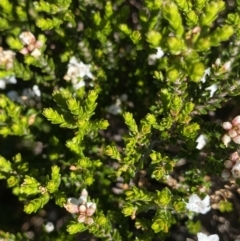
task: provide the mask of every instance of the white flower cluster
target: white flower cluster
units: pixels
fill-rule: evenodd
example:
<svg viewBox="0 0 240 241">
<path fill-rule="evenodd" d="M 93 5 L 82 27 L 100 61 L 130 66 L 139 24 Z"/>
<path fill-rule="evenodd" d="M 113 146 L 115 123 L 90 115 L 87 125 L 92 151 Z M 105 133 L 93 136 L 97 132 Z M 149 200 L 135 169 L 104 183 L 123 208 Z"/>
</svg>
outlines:
<svg viewBox="0 0 240 241">
<path fill-rule="evenodd" d="M 223 129 L 227 131 L 227 134 L 224 134 L 222 138 L 222 140 L 226 148 L 231 141 L 232 139 L 236 144 L 240 144 L 240 115 L 238 115 L 230 122 L 224 122 L 222 125 Z"/>
<path fill-rule="evenodd" d="M 93 78 L 93 76 L 90 70 L 91 69 L 91 65 L 84 64 L 83 62 L 78 62 L 78 60 L 73 55 L 70 60 L 68 66 L 67 74 L 64 77 L 65 80 L 70 81 L 70 79 L 72 83 L 74 88 L 76 90 L 84 86 L 85 86 L 85 81 L 81 79 L 86 76 L 91 79 Z"/>
<path fill-rule="evenodd" d="M 29 31 L 25 31 L 20 34 L 19 37 L 21 41 L 24 46 L 24 48 L 19 51 L 21 54 L 26 55 L 30 53 L 33 57 L 37 58 L 42 55 L 40 49 L 42 48 L 43 44 L 40 40 L 36 40 L 35 36 Z"/>
<path fill-rule="evenodd" d="M 186 208 L 190 211 L 192 211 L 196 213 L 206 214 L 211 209 L 210 204 L 210 197 L 208 194 L 202 201 L 200 198 L 197 194 L 193 194 L 189 197 L 189 201 L 186 205 Z"/>
<path fill-rule="evenodd" d="M 0 65 L 5 67 L 8 70 L 12 68 L 13 68 L 14 59 L 16 54 L 13 51 L 9 50 L 3 50 L 2 46 L 1 48 L 0 46 Z"/>
<path fill-rule="evenodd" d="M 92 225 L 94 222 L 92 215 L 95 213 L 96 209 L 96 204 L 92 202 L 87 202 L 88 193 L 86 189 L 83 189 L 81 193 L 81 195 L 79 199 L 73 198 L 69 198 L 68 201 L 64 206 L 67 211 L 73 214 L 79 215 L 78 216 L 78 222 L 80 223 L 84 223 L 88 225 Z"/>
<path fill-rule="evenodd" d="M 213 235 L 207 236 L 206 234 L 202 233 L 197 233 L 197 235 L 198 241 L 219 241 L 219 236 L 215 234 Z M 194 240 L 187 238 L 187 240 L 185 241 L 194 241 Z"/>
<path fill-rule="evenodd" d="M 240 160 L 239 156 L 237 152 L 235 152 L 230 155 L 229 159 L 224 162 L 224 165 L 226 169 L 223 170 L 222 174 L 222 178 L 227 179 L 234 177 L 232 178 L 240 178 Z"/>
</svg>

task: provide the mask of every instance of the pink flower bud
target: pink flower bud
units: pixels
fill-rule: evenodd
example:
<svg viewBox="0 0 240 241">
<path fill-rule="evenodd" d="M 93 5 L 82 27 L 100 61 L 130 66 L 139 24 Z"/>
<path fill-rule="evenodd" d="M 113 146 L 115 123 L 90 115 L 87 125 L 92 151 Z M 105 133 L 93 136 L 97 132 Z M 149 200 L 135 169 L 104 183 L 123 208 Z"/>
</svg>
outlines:
<svg viewBox="0 0 240 241">
<path fill-rule="evenodd" d="M 87 209 L 88 208 L 84 205 L 80 205 L 79 207 L 79 211 L 81 214 L 85 214 L 85 213 Z"/>
<path fill-rule="evenodd" d="M 21 54 L 25 55 L 29 53 L 28 49 L 25 47 L 19 51 Z"/>
<path fill-rule="evenodd" d="M 232 138 L 233 140 L 236 144 L 240 144 L 240 135 L 238 135 Z"/>
<path fill-rule="evenodd" d="M 223 129 L 228 130 L 230 130 L 232 128 L 232 124 L 229 122 L 226 122 L 222 123 L 222 125 Z"/>
<path fill-rule="evenodd" d="M 79 211 L 79 209 L 77 205 L 69 202 L 66 204 L 64 204 L 65 209 L 69 212 L 73 214 L 80 212 Z"/>
<path fill-rule="evenodd" d="M 238 135 L 236 131 L 233 129 L 232 129 L 228 131 L 228 135 L 232 138 L 237 136 Z"/>
<path fill-rule="evenodd" d="M 231 169 L 234 164 L 232 161 L 228 160 L 227 159 L 224 163 L 224 165 L 227 169 Z"/>
<path fill-rule="evenodd" d="M 72 171 L 75 171 L 79 169 L 75 166 L 75 165 L 71 165 L 69 169 Z"/>
<path fill-rule="evenodd" d="M 37 48 L 41 48 L 43 45 L 42 41 L 38 40 L 37 42 L 36 40 L 35 47 Z"/>
<path fill-rule="evenodd" d="M 93 218 L 89 217 L 86 217 L 85 223 L 88 225 L 92 225 L 94 222 Z"/>
<path fill-rule="evenodd" d="M 86 219 L 86 216 L 82 214 L 80 214 L 78 218 L 78 222 L 80 223 L 84 223 Z"/>
<path fill-rule="evenodd" d="M 194 28 L 193 27 L 192 32 L 194 34 L 199 33 L 201 30 L 202 29 L 198 26 Z"/>
<path fill-rule="evenodd" d="M 235 162 L 240 159 L 239 158 L 238 152 L 235 152 L 231 154 L 229 159 L 233 162 Z"/>
<path fill-rule="evenodd" d="M 87 216 L 92 216 L 96 210 L 96 204 L 94 203 L 89 207 L 87 208 L 86 213 Z"/>
<path fill-rule="evenodd" d="M 231 141 L 231 137 L 229 135 L 225 134 L 224 134 L 222 138 L 223 143 L 227 148 L 228 145 Z"/>
<path fill-rule="evenodd" d="M 232 170 L 231 171 L 234 178 L 239 178 L 240 176 L 240 163 L 236 163 L 232 168 Z"/>
<path fill-rule="evenodd" d="M 30 52 L 34 50 L 35 48 L 35 44 L 34 43 L 30 43 L 27 47 L 27 48 Z"/>
<path fill-rule="evenodd" d="M 236 126 L 240 124 L 240 115 L 239 115 L 235 117 L 232 121 L 233 126 Z"/>
<path fill-rule="evenodd" d="M 222 178 L 224 179 L 228 179 L 231 175 L 230 171 L 226 169 L 224 170 L 223 171 L 221 175 Z"/>
</svg>

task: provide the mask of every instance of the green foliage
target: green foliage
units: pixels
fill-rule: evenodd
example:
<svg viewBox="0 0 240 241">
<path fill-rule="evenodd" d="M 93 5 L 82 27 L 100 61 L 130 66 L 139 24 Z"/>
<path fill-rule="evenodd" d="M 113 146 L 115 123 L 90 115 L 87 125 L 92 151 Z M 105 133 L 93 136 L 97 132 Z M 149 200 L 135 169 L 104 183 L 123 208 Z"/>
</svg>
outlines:
<svg viewBox="0 0 240 241">
<path fill-rule="evenodd" d="M 39 240 L 73 240 L 75 234 L 81 233 L 81 238 L 90 240 L 93 236 L 101 240 L 165 240 L 170 233 L 174 224 L 185 225 L 191 234 L 195 234 L 201 230 L 201 221 L 193 221 L 194 214 L 186 211 L 187 200 L 192 193 L 205 196 L 209 193 L 213 181 L 221 178 L 227 156 L 237 149 L 238 141 L 234 140 L 227 146 L 222 143 L 222 135 L 230 133 L 219 125 L 229 117 L 221 114 L 222 108 L 239 104 L 240 83 L 239 74 L 240 2 L 196 0 L 150 0 L 140 1 L 110 0 L 106 1 L 94 0 L 56 0 L 17 1 L 1 0 L 0 5 L 0 136 L 1 142 L 0 165 L 0 179 L 7 188 L 11 189 L 25 213 L 41 217 L 44 222 Z M 48 235 L 45 225 L 50 220 L 42 214 L 52 210 L 63 214 L 64 226 Z M 27 240 L 23 234 L 10 234 L 7 230 L 19 230 L 15 227 L 8 229 L 4 227 L 0 237 L 7 240 Z M 221 213 L 230 212 L 235 209 L 230 201 L 221 201 L 218 206 Z M 196 142 L 202 134 L 206 140 L 203 145 Z M 232 129 L 237 132 L 237 124 Z M 64 212 L 64 208 L 73 215 Z"/>
</svg>

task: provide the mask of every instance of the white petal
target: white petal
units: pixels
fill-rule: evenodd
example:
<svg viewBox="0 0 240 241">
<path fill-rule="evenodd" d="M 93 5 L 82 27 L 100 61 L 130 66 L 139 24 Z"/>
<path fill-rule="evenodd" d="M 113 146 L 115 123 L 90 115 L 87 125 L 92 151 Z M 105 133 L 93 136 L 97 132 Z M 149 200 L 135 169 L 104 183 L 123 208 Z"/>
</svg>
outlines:
<svg viewBox="0 0 240 241">
<path fill-rule="evenodd" d="M 2 79 L 0 79 L 0 89 L 5 89 L 6 88 L 6 84 L 4 80 Z"/>
<path fill-rule="evenodd" d="M 198 213 L 200 213 L 200 206 L 198 204 L 192 203 L 187 203 L 186 206 L 186 208 L 190 211 Z"/>
<path fill-rule="evenodd" d="M 77 82 L 79 83 L 73 84 L 73 88 L 76 90 L 77 90 L 85 86 L 85 81 L 81 80 L 82 81 Z"/>
<path fill-rule="evenodd" d="M 215 234 L 214 235 L 210 235 L 208 238 L 208 241 L 219 241 L 219 236 Z"/>
<path fill-rule="evenodd" d="M 198 233 L 197 235 L 198 239 L 198 241 L 208 241 L 208 236 L 202 233 Z"/>
<path fill-rule="evenodd" d="M 211 209 L 210 205 L 209 207 L 203 206 L 201 206 L 200 211 L 201 214 L 205 214 L 211 210 Z"/>
<path fill-rule="evenodd" d="M 205 72 L 206 75 L 210 76 L 211 72 L 211 68 L 210 67 L 206 69 Z"/>
<path fill-rule="evenodd" d="M 209 76 L 211 72 L 211 70 L 212 69 L 208 68 L 204 71 L 204 73 L 201 79 L 199 80 L 204 83 L 206 82 L 206 76 L 208 75 Z"/>
<path fill-rule="evenodd" d="M 210 204 L 210 196 L 208 195 L 203 199 L 202 204 L 205 206 L 209 206 Z"/>
<path fill-rule="evenodd" d="M 218 89 L 218 85 L 216 84 L 214 84 L 205 89 L 208 90 L 210 91 L 210 97 L 212 97 L 217 90 Z"/>
<path fill-rule="evenodd" d="M 164 53 L 160 47 L 157 48 L 156 58 L 159 59 L 163 57 L 164 55 Z"/>
<path fill-rule="evenodd" d="M 194 203 L 201 202 L 201 200 L 198 196 L 197 194 L 192 194 L 189 198 L 189 203 Z"/>
<path fill-rule="evenodd" d="M 69 62 L 69 64 L 75 64 L 73 65 L 78 64 L 78 62 L 75 56 L 71 57 L 71 58 Z"/>
<path fill-rule="evenodd" d="M 85 75 L 88 77 L 92 79 L 93 77 L 92 73 L 90 72 L 89 72 Z"/>
<path fill-rule="evenodd" d="M 207 144 L 207 139 L 206 135 L 202 134 L 197 138 L 196 142 L 198 143 L 198 144 L 196 148 L 200 150 Z"/>
<path fill-rule="evenodd" d="M 33 89 L 33 93 L 34 92 L 36 96 L 40 97 L 41 96 L 41 92 L 38 86 L 36 85 L 34 85 L 32 89 Z"/>
</svg>

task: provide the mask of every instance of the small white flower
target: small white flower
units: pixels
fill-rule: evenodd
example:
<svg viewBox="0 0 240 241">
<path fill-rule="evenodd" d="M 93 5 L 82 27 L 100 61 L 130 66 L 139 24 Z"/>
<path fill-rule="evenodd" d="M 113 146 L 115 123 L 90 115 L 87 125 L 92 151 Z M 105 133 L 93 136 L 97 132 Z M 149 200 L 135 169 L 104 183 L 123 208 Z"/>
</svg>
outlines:
<svg viewBox="0 0 240 241">
<path fill-rule="evenodd" d="M 117 99 L 115 104 L 110 105 L 107 109 L 107 112 L 114 115 L 118 115 L 118 114 L 122 113 L 121 104 L 121 100 L 119 99 Z"/>
<path fill-rule="evenodd" d="M 206 78 L 207 74 L 209 77 L 211 73 L 211 71 L 210 67 L 205 70 L 203 75 L 201 79 L 199 80 L 204 83 L 206 82 Z"/>
<path fill-rule="evenodd" d="M 148 64 L 150 65 L 154 65 L 156 62 L 156 60 L 162 58 L 164 55 L 164 53 L 160 47 L 157 47 L 159 48 L 155 48 L 157 49 L 157 53 L 154 54 L 150 54 L 148 57 Z"/>
<path fill-rule="evenodd" d="M 34 94 L 39 97 L 41 96 L 41 92 L 38 86 L 36 85 L 34 85 L 32 89 L 33 89 Z"/>
<path fill-rule="evenodd" d="M 207 144 L 207 139 L 206 135 L 202 134 L 197 138 L 196 142 L 198 143 L 196 147 L 196 148 L 200 150 L 204 148 L 203 147 Z"/>
<path fill-rule="evenodd" d="M 229 62 L 224 63 L 223 68 L 226 72 L 230 71 L 231 67 L 231 61 L 227 61 Z"/>
<path fill-rule="evenodd" d="M 29 31 L 24 31 L 26 32 L 22 32 L 19 36 L 19 37 L 21 41 L 24 45 L 28 45 L 35 42 L 36 40 L 35 36 Z"/>
<path fill-rule="evenodd" d="M 202 200 L 199 198 L 197 194 L 193 194 L 189 197 L 189 201 L 186 205 L 186 208 L 191 211 L 198 213 L 205 214 L 211 209 L 210 204 L 210 196 L 208 195 Z"/>
<path fill-rule="evenodd" d="M 197 235 L 198 239 L 198 241 L 219 241 L 219 236 L 215 234 L 213 235 L 208 236 L 202 233 L 198 233 Z"/>
<path fill-rule="evenodd" d="M 53 231 L 54 229 L 54 224 L 52 222 L 48 222 L 45 226 L 45 229 L 47 233 L 49 233 Z"/>
<path fill-rule="evenodd" d="M 90 70 L 91 69 L 91 65 L 84 64 L 83 62 L 78 62 L 76 58 L 76 57 L 72 56 L 70 60 L 68 66 L 67 74 L 64 77 L 64 79 L 68 81 L 72 80 L 71 81 L 75 90 L 82 88 L 84 85 L 85 87 L 85 81 L 81 78 L 83 78 L 86 76 L 92 79 L 93 77 L 93 76 Z"/>
<path fill-rule="evenodd" d="M 210 97 L 212 97 L 217 90 L 218 89 L 218 85 L 216 84 L 214 84 L 205 89 L 208 90 L 210 91 Z"/>
<path fill-rule="evenodd" d="M 0 80 L 0 89 L 4 89 L 6 88 L 6 84 L 16 84 L 17 82 L 16 78 L 14 77 L 16 76 L 7 76 L 1 79 Z"/>
</svg>

